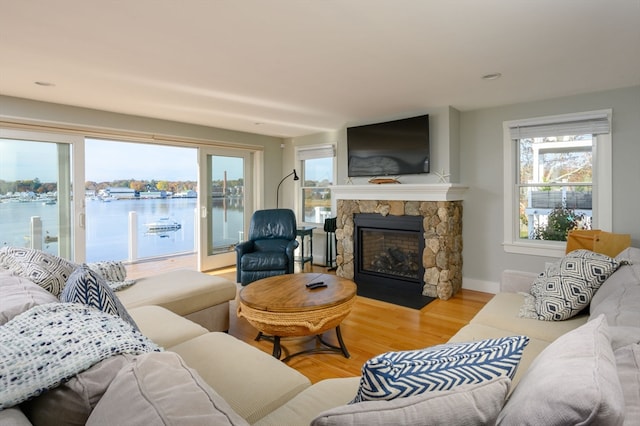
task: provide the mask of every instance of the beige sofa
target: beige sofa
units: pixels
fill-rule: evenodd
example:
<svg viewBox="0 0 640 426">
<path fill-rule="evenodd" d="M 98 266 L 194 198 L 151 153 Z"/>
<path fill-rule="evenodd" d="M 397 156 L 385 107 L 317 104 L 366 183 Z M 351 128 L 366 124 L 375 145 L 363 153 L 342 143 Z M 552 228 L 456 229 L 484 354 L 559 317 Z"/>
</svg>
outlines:
<svg viewBox="0 0 640 426">
<path fill-rule="evenodd" d="M 171 395 L 166 424 L 229 424 L 282 425 L 379 424 L 392 422 L 396 424 L 425 424 L 443 422 L 429 417 L 440 409 L 447 413 L 447 424 L 460 424 L 463 414 L 449 405 L 453 400 L 435 400 L 437 406 L 422 410 L 428 397 L 347 405 L 359 388 L 360 377 L 327 379 L 312 385 L 306 377 L 267 354 L 223 332 L 212 332 L 166 308 L 143 301 L 133 302 L 124 297 L 130 314 L 143 333 L 196 372 L 187 384 L 205 382 L 198 388 L 207 394 L 205 407 L 195 405 L 196 397 L 181 402 L 179 395 L 190 395 L 180 387 L 172 391 L 172 384 L 154 385 L 151 389 L 166 388 Z M 581 372 L 608 371 L 599 365 L 579 363 L 571 367 L 579 359 L 597 363 L 606 358 L 613 367 L 604 377 L 617 392 L 609 392 L 609 405 L 588 402 L 591 410 L 609 409 L 611 403 L 623 406 L 622 417 L 614 412 L 606 412 L 610 421 L 599 424 L 637 424 L 640 413 L 640 250 L 631 248 L 618 256 L 632 262 L 622 266 L 602 286 L 592 301 L 590 312 L 566 321 L 551 322 L 519 318 L 518 313 L 524 297 L 517 291 L 527 291 L 536 275 L 509 270 L 503 273 L 502 290 L 476 316 L 450 340 L 456 342 L 523 334 L 530 338 L 510 390 L 511 397 L 500 414 L 502 424 L 513 424 L 506 415 L 514 409 L 510 405 L 517 403 L 519 408 L 530 406 L 538 412 L 553 411 L 545 423 L 552 424 L 562 410 L 575 411 L 570 405 L 574 399 L 589 401 L 591 388 L 576 380 Z M 89 424 L 136 424 L 132 417 L 123 423 L 123 416 L 144 413 L 144 424 L 162 423 L 139 407 L 135 398 L 120 400 L 120 410 L 111 409 L 119 400 L 111 395 L 121 388 L 115 380 L 104 385 L 91 405 L 96 407 Z M 30 424 L 23 412 L 38 406 L 32 403 L 0 412 L 0 425 Z M 162 370 L 168 377 L 176 369 L 169 364 L 148 364 L 147 370 L 129 359 L 125 365 L 139 372 Z M 535 383 L 541 367 L 556 373 L 549 376 L 552 389 L 539 390 Z M 461 397 L 466 401 L 472 399 L 480 405 L 490 404 L 482 400 L 482 387 L 465 390 Z M 59 410 L 36 409 L 40 416 L 54 424 L 60 424 Z M 574 349 L 603 348 L 608 356 L 587 357 L 576 354 Z M 587 345 L 592 333 L 599 336 L 598 344 Z M 552 396 L 557 405 L 543 406 L 547 396 Z M 572 361 L 559 360 L 555 371 L 556 359 L 566 355 Z M 528 403 L 521 403 L 522 393 L 527 394 Z M 197 413 L 208 413 L 212 406 L 217 409 L 198 418 Z M 582 388 L 570 389 L 577 382 Z M 524 384 L 527 388 L 519 393 L 518 389 Z M 444 397 L 456 397 L 445 392 Z M 0 289 L 4 279 L 0 276 Z M 504 405 L 500 399 L 498 409 Z"/>
</svg>

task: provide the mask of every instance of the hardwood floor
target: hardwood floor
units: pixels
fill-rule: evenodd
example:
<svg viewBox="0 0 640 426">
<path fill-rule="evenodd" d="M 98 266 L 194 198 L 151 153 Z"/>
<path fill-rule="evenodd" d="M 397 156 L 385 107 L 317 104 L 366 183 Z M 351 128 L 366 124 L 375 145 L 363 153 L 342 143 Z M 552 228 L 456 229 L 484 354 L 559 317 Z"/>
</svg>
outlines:
<svg viewBox="0 0 640 426">
<path fill-rule="evenodd" d="M 349 316 L 341 324 L 342 335 L 351 356 L 348 360 L 337 353 L 304 355 L 293 358 L 286 363 L 309 378 L 313 383 L 328 378 L 358 376 L 364 362 L 376 355 L 389 351 L 416 349 L 444 343 L 471 319 L 494 295 L 464 289 L 448 301 L 435 300 L 420 310 L 416 310 L 359 296 Z M 177 268 L 195 269 L 195 259 L 192 255 L 164 260 L 128 265 L 128 278 L 135 278 Z M 233 301 L 230 310 L 230 334 L 270 354 L 272 350 L 272 343 L 266 340 L 255 341 L 257 331 L 245 320 L 237 317 L 235 312 L 237 304 Z M 313 348 L 315 344 L 315 338 L 300 338 L 282 339 L 283 346 L 291 353 Z M 207 272 L 213 275 L 219 275 L 235 282 L 235 267 Z M 306 265 L 305 272 L 315 272 L 330 273 L 324 267 Z M 333 329 L 322 336 L 326 341 L 337 344 Z"/>
</svg>

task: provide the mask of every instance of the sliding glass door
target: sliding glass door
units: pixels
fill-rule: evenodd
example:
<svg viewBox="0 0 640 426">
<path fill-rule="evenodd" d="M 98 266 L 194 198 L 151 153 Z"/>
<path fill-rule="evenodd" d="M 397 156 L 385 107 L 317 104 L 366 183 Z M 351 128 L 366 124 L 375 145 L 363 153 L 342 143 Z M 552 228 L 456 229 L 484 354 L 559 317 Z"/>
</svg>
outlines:
<svg viewBox="0 0 640 426">
<path fill-rule="evenodd" d="M 200 148 L 199 153 L 200 174 L 199 179 L 199 253 L 198 266 L 199 270 L 213 269 L 235 264 L 235 245 L 245 239 L 245 232 L 248 227 L 248 212 L 252 212 L 251 203 L 251 189 L 250 185 L 252 181 L 251 170 L 251 156 L 249 152 L 238 150 L 226 150 L 215 148 Z"/>
<path fill-rule="evenodd" d="M 84 199 L 82 186 L 73 186 L 72 182 L 83 182 L 82 167 L 74 164 L 79 155 L 82 159 L 83 150 L 82 139 L 76 136 L 0 129 L 0 245 L 36 248 L 68 259 L 84 261 Z"/>
<path fill-rule="evenodd" d="M 254 205 L 261 205 L 261 198 L 253 194 L 254 175 L 260 175 L 261 153 L 243 149 L 167 145 L 86 138 L 82 135 L 33 132 L 0 128 L 0 246 L 5 245 L 36 248 L 78 262 L 93 262 L 101 260 L 128 260 L 135 263 L 138 259 L 197 253 L 199 271 L 235 265 L 235 246 L 244 239 Z"/>
</svg>

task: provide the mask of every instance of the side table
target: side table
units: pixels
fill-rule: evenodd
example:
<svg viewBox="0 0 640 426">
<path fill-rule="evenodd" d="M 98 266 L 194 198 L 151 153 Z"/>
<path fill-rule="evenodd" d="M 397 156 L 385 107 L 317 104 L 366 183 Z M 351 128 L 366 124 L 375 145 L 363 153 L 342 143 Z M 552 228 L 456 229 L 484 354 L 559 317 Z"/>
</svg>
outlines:
<svg viewBox="0 0 640 426">
<path fill-rule="evenodd" d="M 313 237 L 312 232 L 317 227 L 313 226 L 304 226 L 302 227 L 298 227 L 296 231 L 296 237 L 300 237 L 300 256 L 295 258 L 295 260 L 300 262 L 302 268 L 304 271 L 304 266 L 306 262 L 311 262 L 313 265 Z M 305 251 L 305 240 L 309 240 L 308 252 Z"/>
</svg>

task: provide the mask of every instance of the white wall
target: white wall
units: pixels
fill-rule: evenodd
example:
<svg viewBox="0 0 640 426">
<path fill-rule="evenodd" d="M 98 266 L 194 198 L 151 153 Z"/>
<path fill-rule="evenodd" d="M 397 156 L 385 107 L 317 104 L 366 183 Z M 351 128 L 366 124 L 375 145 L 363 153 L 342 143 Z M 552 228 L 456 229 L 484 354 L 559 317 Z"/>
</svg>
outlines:
<svg viewBox="0 0 640 426">
<path fill-rule="evenodd" d="M 497 291 L 501 273 L 505 269 L 517 269 L 538 272 L 544 269 L 544 263 L 554 259 L 505 253 L 502 247 L 503 217 L 503 145 L 502 125 L 504 121 L 550 115 L 613 108 L 612 134 L 613 152 L 613 232 L 631 233 L 633 245 L 640 247 L 640 86 L 629 88 L 463 112 L 447 107 L 425 111 L 430 117 L 432 172 L 446 171 L 452 175 L 451 182 L 470 186 L 464 200 L 463 237 L 463 287 L 486 291 Z M 329 140 L 337 140 L 338 184 L 346 184 L 347 166 L 346 129 L 287 140 L 292 151 L 294 146 L 324 143 Z M 403 183 L 436 183 L 438 178 L 433 174 L 402 177 Z M 354 179 L 352 183 L 366 183 L 366 178 Z M 285 164 L 284 169 L 291 168 Z"/>
<path fill-rule="evenodd" d="M 549 258 L 505 253 L 501 244 L 503 236 L 503 186 L 502 123 L 508 120 L 612 108 L 613 112 L 612 125 L 613 165 L 613 232 L 631 233 L 633 246 L 640 247 L 640 86 L 555 99 L 462 112 L 460 118 L 460 152 L 461 182 L 471 187 L 465 196 L 463 223 L 464 259 L 463 274 L 466 287 L 498 282 L 503 269 L 519 269 L 534 272 L 541 272 Z"/>
</svg>

